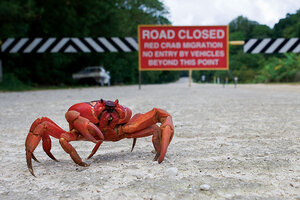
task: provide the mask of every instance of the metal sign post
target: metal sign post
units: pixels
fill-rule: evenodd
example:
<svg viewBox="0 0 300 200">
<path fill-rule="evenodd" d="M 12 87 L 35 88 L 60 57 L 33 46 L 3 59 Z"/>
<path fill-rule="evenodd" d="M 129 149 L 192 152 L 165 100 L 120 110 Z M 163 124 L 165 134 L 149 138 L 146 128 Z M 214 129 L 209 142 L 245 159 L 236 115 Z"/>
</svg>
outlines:
<svg viewBox="0 0 300 200">
<path fill-rule="evenodd" d="M 192 70 L 189 70 L 189 87 L 191 87 L 192 81 Z"/>
<path fill-rule="evenodd" d="M 141 90 L 142 78 L 141 72 L 142 73 L 140 69 L 139 71 L 139 90 Z"/>
</svg>

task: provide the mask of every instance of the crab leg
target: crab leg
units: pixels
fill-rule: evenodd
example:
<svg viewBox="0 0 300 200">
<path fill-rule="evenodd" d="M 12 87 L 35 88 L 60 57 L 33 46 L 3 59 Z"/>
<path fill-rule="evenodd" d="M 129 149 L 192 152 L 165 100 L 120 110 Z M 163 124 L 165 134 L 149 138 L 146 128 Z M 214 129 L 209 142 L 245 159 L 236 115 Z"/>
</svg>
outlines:
<svg viewBox="0 0 300 200">
<path fill-rule="evenodd" d="M 143 114 L 140 113 L 135 114 L 131 119 L 130 119 L 128 123 L 130 123 L 137 119 L 137 118 Z M 137 138 L 136 140 L 136 137 L 134 137 L 133 140 L 132 149 L 131 147 L 131 152 L 132 152 L 135 146 Z"/>
<path fill-rule="evenodd" d="M 103 142 L 104 141 L 100 141 L 97 143 L 96 144 L 91 153 L 88 157 L 87 159 L 90 159 L 97 151 L 100 146 Z"/>
<path fill-rule="evenodd" d="M 60 138 L 59 141 L 62 147 L 65 151 L 67 153 L 68 153 L 74 162 L 79 165 L 82 166 L 86 167 L 89 166 L 88 164 L 82 161 L 82 160 L 75 149 L 75 148 L 68 142 L 77 140 L 78 136 L 78 134 L 74 132 L 69 132 L 67 133 L 63 133 Z"/>
<path fill-rule="evenodd" d="M 161 148 L 160 144 L 161 138 L 161 132 L 160 128 L 156 125 L 152 125 L 151 127 L 144 129 L 143 130 L 128 134 L 126 134 L 125 138 L 133 138 L 133 143 L 131 151 L 132 152 L 136 142 L 137 137 L 138 138 L 150 136 L 152 135 L 152 142 L 155 150 L 157 154 L 153 160 L 156 161 L 157 161 L 159 154 L 160 156 Z"/>
<path fill-rule="evenodd" d="M 54 160 L 57 161 L 57 160 L 50 151 L 51 149 L 51 140 L 48 134 L 43 134 L 42 137 L 43 142 L 42 145 L 44 150 L 49 157 Z M 35 159 L 36 161 L 36 159 L 33 155 L 33 159 Z"/>
<path fill-rule="evenodd" d="M 155 161 L 157 156 L 158 158 L 158 163 L 161 163 L 164 159 L 168 146 L 171 141 L 174 134 L 174 128 L 172 120 L 172 118 L 169 113 L 163 110 L 158 108 L 155 108 L 150 111 L 144 114 L 139 115 L 136 119 L 132 120 L 127 124 L 123 126 L 122 131 L 128 134 L 127 138 L 128 137 L 131 137 L 135 138 L 148 136 L 149 135 L 143 133 L 144 130 L 148 128 L 152 125 L 154 125 L 157 123 L 161 123 L 160 130 L 161 128 L 161 137 L 157 135 L 154 135 L 154 142 L 153 143 L 157 152 L 157 154 L 155 158 Z M 158 144 L 158 139 L 160 144 L 159 146 Z M 130 136 L 130 132 L 132 135 Z"/>
<path fill-rule="evenodd" d="M 36 162 L 37 160 L 33 154 L 33 153 L 35 149 L 38 145 L 41 139 L 43 139 L 43 148 L 47 155 L 54 160 L 56 160 L 55 158 L 50 151 L 51 149 L 51 141 L 49 135 L 54 136 L 52 137 L 59 138 L 61 134 L 62 133 L 66 132 L 48 118 L 44 117 L 35 120 L 31 127 L 26 139 L 25 145 L 27 165 L 29 170 L 33 176 L 35 176 L 32 167 L 32 157 Z"/>
<path fill-rule="evenodd" d="M 75 111 L 69 111 L 66 115 L 67 120 L 69 121 L 76 130 L 72 130 L 69 132 L 67 132 L 61 128 L 48 118 L 44 117 L 36 119 L 31 126 L 30 130 L 27 136 L 25 144 L 26 150 L 26 155 L 27 165 L 29 170 L 33 176 L 35 176 L 33 171 L 32 164 L 32 159 L 37 160 L 33 154 L 34 150 L 38 145 L 41 139 L 43 140 L 43 148 L 47 155 L 52 159 L 56 161 L 56 159 L 50 151 L 51 149 L 51 140 L 49 136 L 57 138 L 63 148 L 71 157 L 76 164 L 83 166 L 89 166 L 83 162 L 76 151 L 73 147 L 69 142 L 71 141 L 84 139 L 92 141 L 96 143 L 100 140 L 96 139 L 104 140 L 104 136 L 98 128 L 88 120 L 82 117 Z M 82 134 L 80 136 L 79 132 Z"/>
<path fill-rule="evenodd" d="M 135 146 L 136 142 L 137 139 L 135 138 L 133 138 L 133 142 L 132 146 L 131 151 L 132 152 Z"/>
</svg>

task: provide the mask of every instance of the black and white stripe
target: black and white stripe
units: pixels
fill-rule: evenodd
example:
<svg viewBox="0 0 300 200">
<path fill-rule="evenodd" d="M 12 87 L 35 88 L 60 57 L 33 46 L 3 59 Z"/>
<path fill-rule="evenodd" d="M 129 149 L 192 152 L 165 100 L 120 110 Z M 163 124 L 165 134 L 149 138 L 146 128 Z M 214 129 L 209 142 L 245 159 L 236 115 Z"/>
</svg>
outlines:
<svg viewBox="0 0 300 200">
<path fill-rule="evenodd" d="M 138 51 L 138 43 L 136 38 L 130 37 L 123 37 L 125 38 L 117 37 L 113 37 L 109 38 L 105 37 L 99 37 L 95 38 L 89 37 L 82 38 L 68 37 L 63 38 L 8 38 L 4 40 L 1 46 L 1 52 L 4 53 L 76 53 L 80 52 L 87 53 L 97 52 L 95 53 L 110 52 L 131 52 Z"/>
<path fill-rule="evenodd" d="M 244 53 L 250 53 L 254 54 L 261 53 L 271 54 L 276 53 L 287 53 L 285 52 L 299 53 L 300 51 L 300 39 L 298 38 L 289 38 L 291 39 L 281 38 L 273 39 L 269 38 L 265 38 L 263 39 L 250 39 L 245 41 L 244 48 Z"/>
</svg>

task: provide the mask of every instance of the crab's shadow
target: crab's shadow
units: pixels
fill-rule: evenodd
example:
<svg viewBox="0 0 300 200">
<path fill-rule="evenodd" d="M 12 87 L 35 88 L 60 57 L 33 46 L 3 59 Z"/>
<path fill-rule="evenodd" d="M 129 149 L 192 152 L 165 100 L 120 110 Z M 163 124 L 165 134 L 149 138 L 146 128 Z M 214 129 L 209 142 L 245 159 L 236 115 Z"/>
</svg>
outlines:
<svg viewBox="0 0 300 200">
<path fill-rule="evenodd" d="M 153 159 L 154 155 L 156 155 L 151 152 L 147 151 L 135 151 L 131 152 L 125 151 L 121 151 L 123 152 L 114 152 L 104 153 L 96 155 L 88 160 L 91 164 L 96 163 L 109 163 L 119 161 L 127 162 L 130 161 L 135 161 L 142 160 Z"/>
</svg>

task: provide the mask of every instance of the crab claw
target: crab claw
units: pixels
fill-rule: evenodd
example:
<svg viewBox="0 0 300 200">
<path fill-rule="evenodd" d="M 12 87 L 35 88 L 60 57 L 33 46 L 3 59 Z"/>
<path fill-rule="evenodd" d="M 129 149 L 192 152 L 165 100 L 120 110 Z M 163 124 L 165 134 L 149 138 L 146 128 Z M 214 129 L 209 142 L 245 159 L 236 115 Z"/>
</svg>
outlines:
<svg viewBox="0 0 300 200">
<path fill-rule="evenodd" d="M 159 151 L 155 157 L 156 160 L 157 160 L 156 156 L 157 158 L 158 156 L 158 163 L 161 163 L 164 159 L 165 155 L 167 151 L 168 145 L 169 145 L 171 141 L 173 136 L 173 132 L 174 132 L 171 128 L 170 126 L 165 126 L 165 127 L 162 132 L 161 147 L 160 153 Z"/>
<path fill-rule="evenodd" d="M 100 140 L 104 140 L 104 135 L 103 134 L 98 127 L 94 124 L 90 122 L 89 122 L 87 126 L 88 130 L 92 132 L 95 132 L 96 134 L 100 139 Z"/>
<path fill-rule="evenodd" d="M 89 121 L 89 120 L 81 116 L 79 112 L 73 110 L 69 110 L 65 115 L 68 122 L 73 124 L 74 128 L 80 132 L 86 139 L 95 143 L 99 142 L 98 141 L 94 136 L 95 136 L 99 137 L 100 140 L 104 140 L 104 136 L 97 126 Z"/>
</svg>

